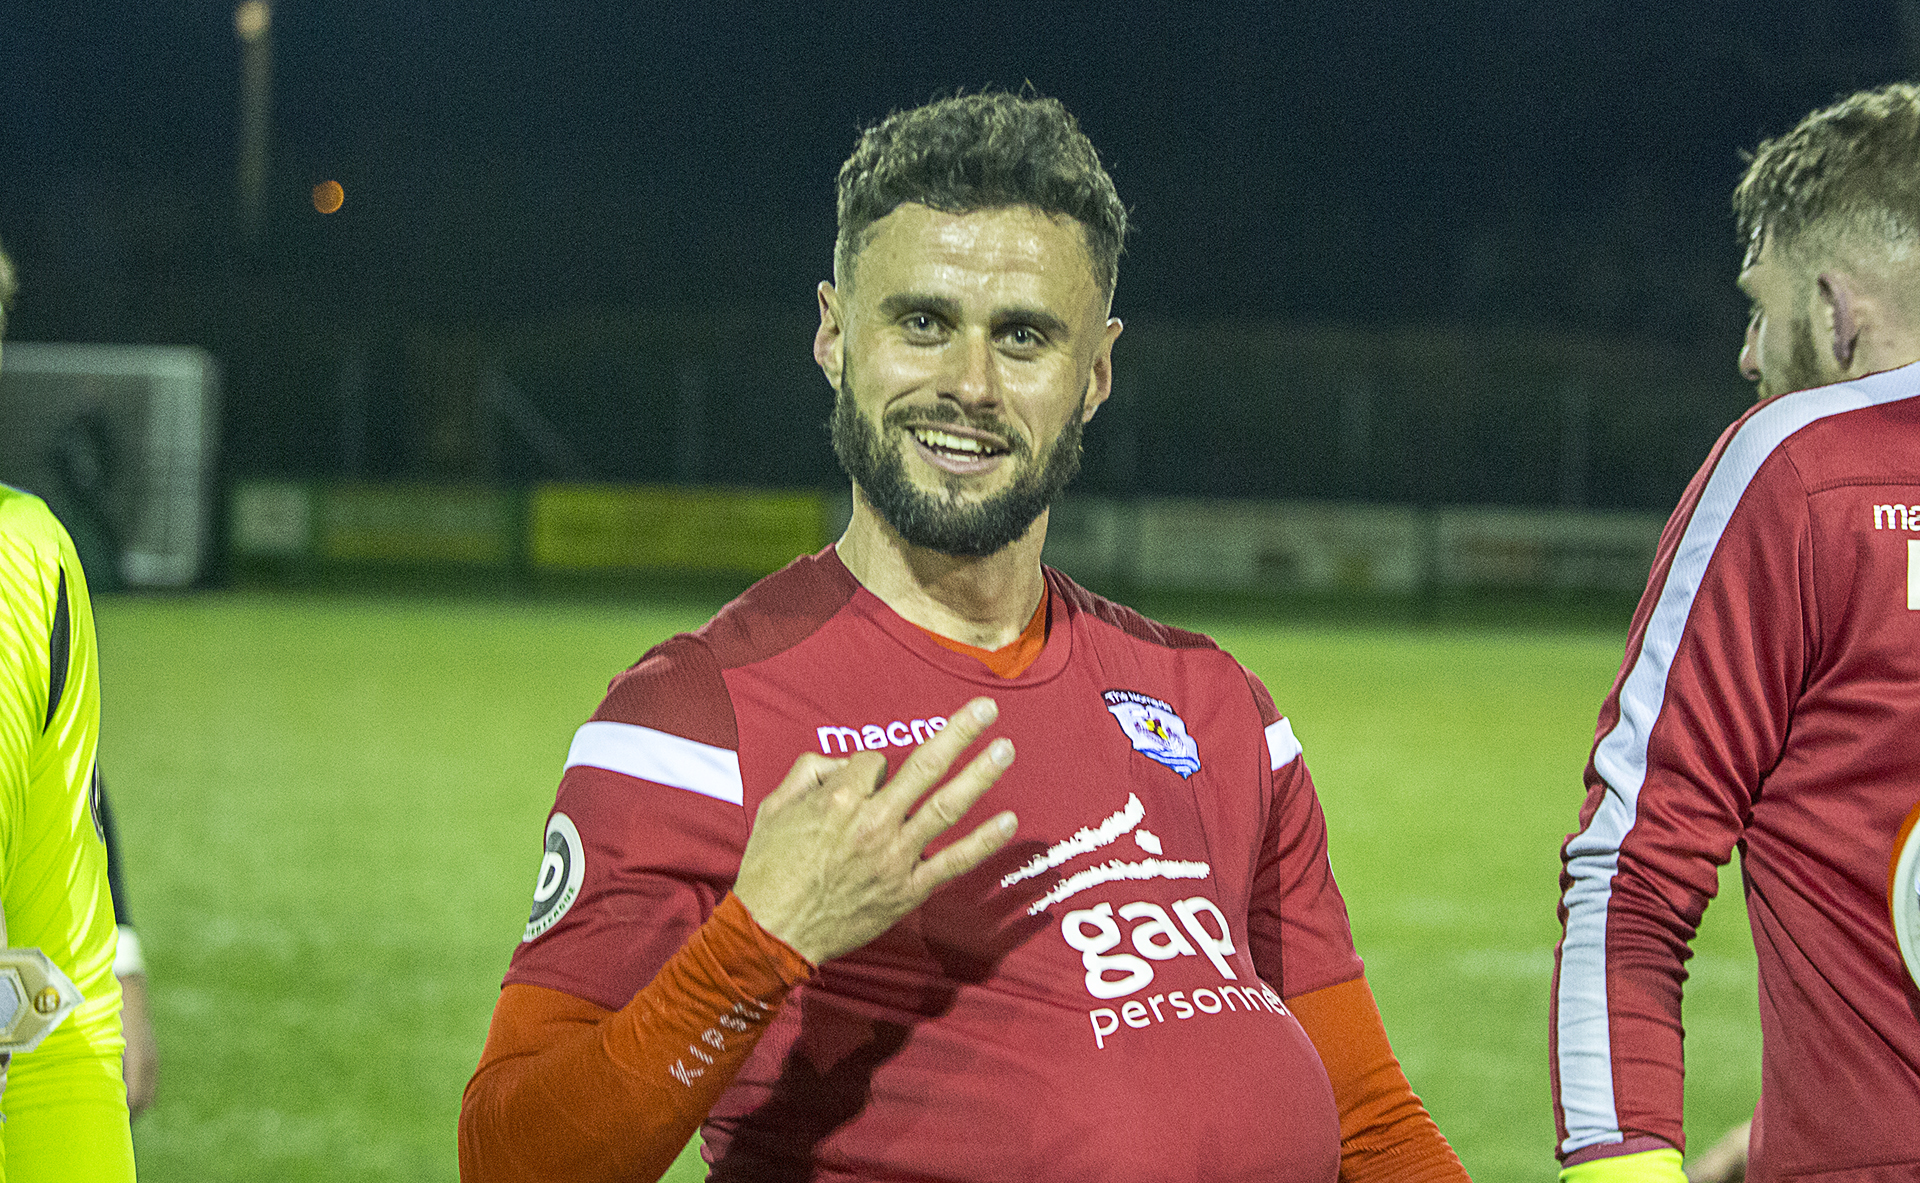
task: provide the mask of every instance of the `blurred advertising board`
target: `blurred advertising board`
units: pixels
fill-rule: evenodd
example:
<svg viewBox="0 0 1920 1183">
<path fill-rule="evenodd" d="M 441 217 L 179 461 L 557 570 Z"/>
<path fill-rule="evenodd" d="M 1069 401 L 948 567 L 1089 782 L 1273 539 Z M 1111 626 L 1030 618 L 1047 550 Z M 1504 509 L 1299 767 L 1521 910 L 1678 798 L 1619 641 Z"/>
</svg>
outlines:
<svg viewBox="0 0 1920 1183">
<path fill-rule="evenodd" d="M 546 484 L 523 490 L 416 483 L 345 483 L 251 480 L 236 483 L 229 498 L 229 546 L 236 564 L 254 570 L 373 566 L 477 569 L 525 567 L 560 574 L 658 570 L 762 575 L 826 544 L 827 498 L 817 492 L 592 484 Z"/>
<path fill-rule="evenodd" d="M 826 545 L 827 498 L 818 492 L 590 484 L 546 484 L 534 488 L 528 506 L 528 560 L 533 567 L 577 571 L 652 569 L 722 571 L 750 574 L 766 574 Z"/>
</svg>

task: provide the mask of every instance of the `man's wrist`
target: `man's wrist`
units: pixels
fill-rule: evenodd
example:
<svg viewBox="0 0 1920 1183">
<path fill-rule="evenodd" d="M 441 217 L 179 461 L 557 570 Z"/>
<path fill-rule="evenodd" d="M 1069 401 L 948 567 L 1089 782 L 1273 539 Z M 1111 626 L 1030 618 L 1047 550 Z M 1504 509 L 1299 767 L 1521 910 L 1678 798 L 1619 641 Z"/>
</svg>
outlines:
<svg viewBox="0 0 1920 1183">
<path fill-rule="evenodd" d="M 780 991 L 805 983 L 817 970 L 817 964 L 787 942 L 760 924 L 737 894 L 729 892 L 715 909 L 716 925 L 707 934 L 716 953 L 722 955 L 736 970 L 743 971 L 750 965 L 754 968 L 747 976 L 759 988 L 749 991 L 756 993 L 768 988 Z"/>
<path fill-rule="evenodd" d="M 1668 1147 L 1615 1156 L 1592 1159 L 1564 1168 L 1560 1173 L 1560 1183 L 1687 1183 L 1680 1151 Z"/>
<path fill-rule="evenodd" d="M 116 950 L 113 969 L 114 974 L 119 977 L 145 973 L 146 969 L 141 944 L 134 929 L 127 925 L 118 925 L 117 930 Z"/>
</svg>

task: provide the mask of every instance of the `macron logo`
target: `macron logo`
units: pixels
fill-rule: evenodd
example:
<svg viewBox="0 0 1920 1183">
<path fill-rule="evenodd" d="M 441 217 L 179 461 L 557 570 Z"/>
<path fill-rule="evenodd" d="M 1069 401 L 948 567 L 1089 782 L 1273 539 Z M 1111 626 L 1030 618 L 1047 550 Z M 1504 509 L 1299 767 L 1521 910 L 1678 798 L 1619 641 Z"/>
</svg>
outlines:
<svg viewBox="0 0 1920 1183">
<path fill-rule="evenodd" d="M 1883 504 L 1872 506 L 1874 526 L 1875 530 L 1886 529 L 1920 531 L 1920 505 Z"/>
<path fill-rule="evenodd" d="M 871 723 L 857 727 L 832 725 L 818 726 L 816 733 L 822 753 L 830 756 L 895 747 L 917 746 L 945 727 L 948 720 L 940 715 L 923 719 L 897 720 L 885 724 Z"/>
<path fill-rule="evenodd" d="M 1875 530 L 1886 529 L 1920 531 L 1920 505 L 1885 504 L 1872 506 Z M 1920 539 L 1908 540 L 1907 605 L 1908 610 L 1920 611 Z"/>
</svg>

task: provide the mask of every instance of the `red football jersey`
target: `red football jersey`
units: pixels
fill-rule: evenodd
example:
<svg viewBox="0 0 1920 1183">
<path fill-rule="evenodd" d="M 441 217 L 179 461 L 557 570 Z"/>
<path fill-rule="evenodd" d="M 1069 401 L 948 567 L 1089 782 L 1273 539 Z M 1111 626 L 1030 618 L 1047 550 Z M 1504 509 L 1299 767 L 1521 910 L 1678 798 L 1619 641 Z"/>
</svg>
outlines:
<svg viewBox="0 0 1920 1183">
<path fill-rule="evenodd" d="M 1900 821 L 1920 798 L 1920 365 L 1762 402 L 1728 430 L 1688 490 L 1662 538 L 1649 588 L 1635 617 L 1624 665 L 1600 716 L 1579 830 L 1564 847 L 1563 939 L 1553 997 L 1554 1078 L 1562 1157 L 1572 1161 L 1682 1141 L 1681 989 L 1688 943 L 1717 884 L 1716 871 L 1738 844 L 1758 959 L 1764 1078 L 1747 1179 L 1891 1180 L 1920 1173 L 1920 997 L 1904 970 L 1886 904 L 1887 867 Z"/>
<path fill-rule="evenodd" d="M 555 988 L 616 1010 L 653 976 L 730 888 L 756 808 L 802 752 L 884 751 L 892 767 L 968 699 L 987 693 L 1001 706 L 990 733 L 1014 740 L 1018 760 L 953 833 L 1006 808 L 1020 815 L 1020 832 L 992 861 L 948 885 L 875 942 L 831 962 L 790 998 L 703 1129 L 714 1178 L 1333 1181 L 1339 1166 L 1338 1114 L 1318 1054 L 1281 999 L 1359 977 L 1362 969 L 1327 859 L 1324 822 L 1296 741 L 1259 682 L 1206 638 L 1155 624 L 1047 572 L 1049 637 L 1033 666 L 1009 680 L 936 643 L 860 586 L 830 548 L 759 583 L 698 632 L 666 641 L 620 678 L 574 742 L 551 819 L 535 910 L 507 980 Z"/>
</svg>

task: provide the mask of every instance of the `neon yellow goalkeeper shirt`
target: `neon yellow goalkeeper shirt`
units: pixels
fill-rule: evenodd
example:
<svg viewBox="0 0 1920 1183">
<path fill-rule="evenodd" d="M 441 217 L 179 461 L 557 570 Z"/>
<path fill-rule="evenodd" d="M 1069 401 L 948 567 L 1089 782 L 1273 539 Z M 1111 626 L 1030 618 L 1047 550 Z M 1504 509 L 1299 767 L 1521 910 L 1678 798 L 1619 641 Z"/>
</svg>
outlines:
<svg viewBox="0 0 1920 1183">
<path fill-rule="evenodd" d="M 40 499 L 0 484 L 0 902 L 9 946 L 39 947 L 73 980 L 87 1000 L 34 1050 L 14 1057 L 0 1093 L 0 1183 L 115 1183 L 135 1177 L 122 1067 L 121 994 L 113 971 L 115 927 L 106 874 L 107 855 L 95 812 L 94 791 L 99 699 L 96 641 L 87 586 L 70 537 Z"/>
</svg>

